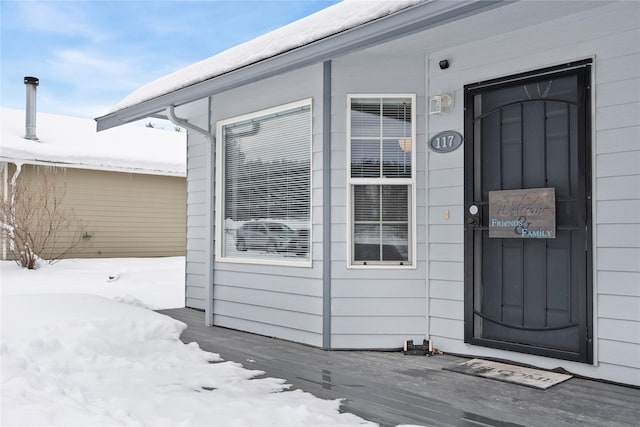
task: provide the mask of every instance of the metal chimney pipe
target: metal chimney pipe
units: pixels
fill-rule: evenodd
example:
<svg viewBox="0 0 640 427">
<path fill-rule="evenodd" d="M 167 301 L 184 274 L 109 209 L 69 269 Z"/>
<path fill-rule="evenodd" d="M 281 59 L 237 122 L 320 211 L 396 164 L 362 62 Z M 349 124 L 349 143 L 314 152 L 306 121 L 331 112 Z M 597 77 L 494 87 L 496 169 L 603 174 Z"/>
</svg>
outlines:
<svg viewBox="0 0 640 427">
<path fill-rule="evenodd" d="M 35 77 L 27 76 L 23 78 L 26 86 L 26 124 L 25 139 L 38 140 L 36 133 L 36 91 L 39 84 L 39 79 Z"/>
</svg>

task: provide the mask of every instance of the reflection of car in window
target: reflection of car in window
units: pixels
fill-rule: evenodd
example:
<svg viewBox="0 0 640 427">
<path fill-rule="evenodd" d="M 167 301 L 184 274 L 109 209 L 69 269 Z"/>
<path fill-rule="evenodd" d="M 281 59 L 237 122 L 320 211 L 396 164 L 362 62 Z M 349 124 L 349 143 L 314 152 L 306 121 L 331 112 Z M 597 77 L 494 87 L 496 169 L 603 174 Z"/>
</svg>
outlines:
<svg viewBox="0 0 640 427">
<path fill-rule="evenodd" d="M 293 253 L 297 255 L 303 255 L 308 252 L 308 243 L 309 235 L 308 230 L 299 230 L 295 231 L 285 224 L 277 222 L 265 221 L 252 221 L 244 224 L 237 230 L 236 237 L 236 249 L 240 251 L 247 251 L 248 249 L 271 252 L 289 253 Z"/>
</svg>

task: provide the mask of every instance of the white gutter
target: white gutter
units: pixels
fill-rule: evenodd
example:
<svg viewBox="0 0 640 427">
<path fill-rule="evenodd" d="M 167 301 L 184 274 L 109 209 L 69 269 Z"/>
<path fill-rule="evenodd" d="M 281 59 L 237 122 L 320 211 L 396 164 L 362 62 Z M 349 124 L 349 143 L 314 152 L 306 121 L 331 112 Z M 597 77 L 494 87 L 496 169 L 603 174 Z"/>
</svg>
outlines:
<svg viewBox="0 0 640 427">
<path fill-rule="evenodd" d="M 213 236 L 214 228 L 214 218 L 215 214 L 212 206 L 214 196 L 213 187 L 214 168 L 212 164 L 213 160 L 213 148 L 215 144 L 215 138 L 210 132 L 176 116 L 174 104 L 166 107 L 167 115 L 170 121 L 176 125 L 183 127 L 207 138 L 206 151 L 206 176 L 207 176 L 205 188 L 205 207 L 207 218 L 205 225 L 205 260 L 207 266 L 205 270 L 205 281 L 206 285 L 205 296 L 205 322 L 206 326 L 213 326 L 214 279 L 214 240 Z M 185 270 L 185 287 L 186 285 L 186 268 Z M 210 104 L 207 111 L 211 111 Z"/>
</svg>

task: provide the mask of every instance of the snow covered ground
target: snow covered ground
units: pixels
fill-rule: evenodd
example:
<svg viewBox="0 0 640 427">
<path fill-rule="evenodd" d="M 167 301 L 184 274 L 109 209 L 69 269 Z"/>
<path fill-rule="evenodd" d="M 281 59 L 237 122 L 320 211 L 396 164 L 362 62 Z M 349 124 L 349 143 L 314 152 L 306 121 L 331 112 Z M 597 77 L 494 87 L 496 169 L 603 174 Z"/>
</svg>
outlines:
<svg viewBox="0 0 640 427">
<path fill-rule="evenodd" d="M 81 259 L 67 260 L 32 271 L 20 269 L 14 262 L 0 261 L 1 301 L 1 426 L 330 426 L 373 425 L 355 415 L 339 413 L 340 402 L 320 399 L 299 390 L 289 390 L 283 379 L 256 378 L 262 372 L 249 370 L 232 361 L 222 361 L 219 355 L 203 351 L 194 343 L 185 345 L 178 339 L 185 324 L 149 310 L 184 306 L 184 257 L 147 259 Z"/>
</svg>

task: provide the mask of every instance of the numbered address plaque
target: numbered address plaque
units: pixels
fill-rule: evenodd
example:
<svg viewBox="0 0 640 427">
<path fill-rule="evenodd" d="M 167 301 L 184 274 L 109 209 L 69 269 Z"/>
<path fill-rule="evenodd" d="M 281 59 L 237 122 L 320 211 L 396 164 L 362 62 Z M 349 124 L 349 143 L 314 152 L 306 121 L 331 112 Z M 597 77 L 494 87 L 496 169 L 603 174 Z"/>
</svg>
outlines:
<svg viewBox="0 0 640 427">
<path fill-rule="evenodd" d="M 461 146 L 463 142 L 463 138 L 461 134 L 457 132 L 453 131 L 444 131 L 437 134 L 430 139 L 429 145 L 432 151 L 441 153 L 445 153 L 450 152 L 455 150 Z"/>
</svg>

